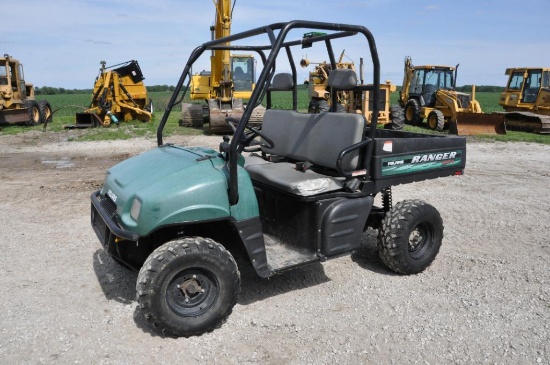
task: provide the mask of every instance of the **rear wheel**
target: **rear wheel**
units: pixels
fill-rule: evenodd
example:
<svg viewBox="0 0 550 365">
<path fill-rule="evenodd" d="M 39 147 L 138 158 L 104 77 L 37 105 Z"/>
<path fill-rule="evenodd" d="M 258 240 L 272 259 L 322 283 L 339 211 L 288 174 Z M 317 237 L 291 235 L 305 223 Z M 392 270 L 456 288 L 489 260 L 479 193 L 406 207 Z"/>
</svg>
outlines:
<svg viewBox="0 0 550 365">
<path fill-rule="evenodd" d="M 398 105 L 394 105 L 390 107 L 390 109 L 391 129 L 396 130 L 403 130 L 405 122 L 404 110 Z"/>
<path fill-rule="evenodd" d="M 28 110 L 28 114 L 29 118 L 27 122 L 26 123 L 27 126 L 34 126 L 40 123 L 41 122 L 41 118 L 39 104 L 34 100 L 27 100 L 24 105 Z"/>
<path fill-rule="evenodd" d="M 415 99 L 410 99 L 407 103 L 405 107 L 405 121 L 410 124 L 416 126 L 420 125 L 422 123 L 422 119 L 423 119 L 420 115 L 420 106 L 419 102 Z"/>
<path fill-rule="evenodd" d="M 40 116 L 41 123 L 46 123 L 46 124 L 51 122 L 52 115 L 52 111 L 51 106 L 48 101 L 44 100 L 38 101 Z"/>
<path fill-rule="evenodd" d="M 431 264 L 439 252 L 443 237 L 443 223 L 439 213 L 434 207 L 420 200 L 407 200 L 398 203 L 387 213 L 382 222 L 382 226 L 379 232 L 378 248 L 380 257 L 387 267 L 396 272 L 403 274 L 415 274 L 421 272 Z"/>
<path fill-rule="evenodd" d="M 443 131 L 445 123 L 444 117 L 443 113 L 439 110 L 432 110 L 429 114 L 427 119 L 428 125 L 430 129 L 439 131 Z"/>
<path fill-rule="evenodd" d="M 240 292 L 240 275 L 235 261 L 230 253 L 219 243 L 207 238 L 194 237 L 171 241 L 159 247 L 148 257 L 139 273 L 137 283 L 137 300 L 145 318 L 155 326 L 161 333 L 171 336 L 187 336 L 198 335 L 212 330 L 220 325 L 230 314 Z"/>
</svg>

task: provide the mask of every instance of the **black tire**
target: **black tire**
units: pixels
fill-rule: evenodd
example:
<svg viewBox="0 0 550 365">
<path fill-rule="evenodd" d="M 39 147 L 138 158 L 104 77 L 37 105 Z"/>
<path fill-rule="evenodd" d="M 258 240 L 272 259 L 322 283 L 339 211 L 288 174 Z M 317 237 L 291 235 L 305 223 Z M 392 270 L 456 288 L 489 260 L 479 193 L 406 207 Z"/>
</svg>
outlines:
<svg viewBox="0 0 550 365">
<path fill-rule="evenodd" d="M 439 110 L 432 110 L 428 115 L 427 122 L 430 129 L 439 131 L 443 131 L 445 125 L 445 121 L 443 113 Z"/>
<path fill-rule="evenodd" d="M 420 115 L 420 106 L 419 102 L 415 99 L 410 99 L 406 104 L 404 113 L 405 115 L 405 121 L 409 124 L 416 126 L 422 125 L 421 124 L 423 119 Z"/>
<path fill-rule="evenodd" d="M 405 120 L 404 111 L 402 107 L 398 105 L 394 105 L 390 107 L 390 109 L 391 129 L 400 131 L 404 129 Z"/>
<path fill-rule="evenodd" d="M 195 237 L 171 241 L 159 247 L 148 257 L 139 273 L 136 286 L 138 303 L 146 319 L 156 327 L 162 334 L 170 336 L 192 336 L 211 331 L 220 325 L 228 317 L 236 303 L 240 289 L 240 275 L 235 261 L 230 253 L 221 245 L 211 239 Z"/>
<path fill-rule="evenodd" d="M 25 124 L 28 126 L 33 126 L 37 125 L 41 122 L 41 118 L 40 109 L 38 103 L 34 100 L 27 100 L 24 104 L 25 106 L 28 110 L 29 119 L 28 120 Z"/>
<path fill-rule="evenodd" d="M 38 101 L 40 116 L 41 123 L 45 123 L 47 124 L 52 122 L 53 121 L 52 114 L 52 110 L 51 106 L 48 101 L 44 100 Z"/>
<path fill-rule="evenodd" d="M 325 112 L 329 111 L 330 108 L 327 100 L 321 99 L 314 99 L 310 101 L 308 109 L 308 113 L 318 113 Z"/>
<path fill-rule="evenodd" d="M 339 103 L 336 106 L 336 108 L 335 112 L 338 113 L 345 113 L 347 112 L 345 106 L 343 104 Z"/>
<path fill-rule="evenodd" d="M 378 244 L 379 255 L 387 267 L 400 274 L 414 274 L 422 272 L 433 262 L 441 247 L 443 236 L 443 223 L 439 212 L 432 206 L 420 200 L 407 200 L 398 203 L 387 213 L 382 222 L 382 227 L 379 231 Z"/>
</svg>

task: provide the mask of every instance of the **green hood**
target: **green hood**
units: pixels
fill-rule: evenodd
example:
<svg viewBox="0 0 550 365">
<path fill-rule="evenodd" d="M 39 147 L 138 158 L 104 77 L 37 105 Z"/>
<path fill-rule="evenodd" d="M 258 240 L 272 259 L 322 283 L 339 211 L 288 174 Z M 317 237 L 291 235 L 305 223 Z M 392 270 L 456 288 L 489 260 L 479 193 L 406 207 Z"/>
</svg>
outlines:
<svg viewBox="0 0 550 365">
<path fill-rule="evenodd" d="M 116 203 L 119 223 L 123 228 L 143 236 L 148 234 L 157 227 L 178 223 L 217 219 L 230 216 L 230 210 L 227 194 L 227 180 L 221 169 L 223 161 L 214 150 L 202 148 L 184 148 L 170 145 L 157 148 L 126 160 L 108 170 L 104 186 L 101 192 L 102 196 L 106 194 Z M 142 205 L 136 220 L 129 215 L 136 198 Z"/>
</svg>

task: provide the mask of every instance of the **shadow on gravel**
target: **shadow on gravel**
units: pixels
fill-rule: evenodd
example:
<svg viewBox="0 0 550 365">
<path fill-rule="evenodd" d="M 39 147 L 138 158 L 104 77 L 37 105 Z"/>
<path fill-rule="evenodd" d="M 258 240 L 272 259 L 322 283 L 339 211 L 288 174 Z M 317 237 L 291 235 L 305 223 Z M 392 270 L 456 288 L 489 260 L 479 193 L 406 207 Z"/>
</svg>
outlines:
<svg viewBox="0 0 550 365">
<path fill-rule="evenodd" d="M 351 256 L 352 261 L 358 264 L 359 267 L 379 274 L 393 276 L 397 276 L 399 275 L 388 268 L 379 257 L 377 245 L 377 231 L 369 229 L 363 234 L 362 243 L 358 250 L 353 254 Z"/>
<path fill-rule="evenodd" d="M 325 274 L 324 269 L 321 263 L 316 263 L 310 265 L 290 270 L 266 279 L 259 277 L 251 266 L 247 264 L 239 265 L 239 269 L 241 273 L 241 294 L 240 292 L 238 303 L 242 305 L 247 305 L 264 299 L 282 294 L 315 286 L 331 280 Z"/>
<path fill-rule="evenodd" d="M 93 267 L 101 288 L 107 300 L 113 300 L 125 304 L 129 304 L 135 301 L 135 296 L 137 273 L 116 262 L 102 249 L 98 249 L 93 256 Z"/>
<path fill-rule="evenodd" d="M 93 268 L 101 288 L 107 300 L 114 300 L 123 304 L 130 304 L 135 303 L 136 291 L 136 284 L 138 273 L 129 269 L 116 261 L 103 250 L 99 248 L 93 255 Z M 134 321 L 141 330 L 153 336 L 160 336 L 149 323 L 148 323 L 136 303 L 133 316 Z"/>
</svg>

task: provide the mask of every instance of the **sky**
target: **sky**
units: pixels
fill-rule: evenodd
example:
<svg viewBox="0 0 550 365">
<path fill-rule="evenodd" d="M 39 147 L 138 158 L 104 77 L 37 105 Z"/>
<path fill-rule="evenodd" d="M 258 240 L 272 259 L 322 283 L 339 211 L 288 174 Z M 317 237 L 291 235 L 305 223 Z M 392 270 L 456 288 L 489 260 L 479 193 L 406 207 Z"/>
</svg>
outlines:
<svg viewBox="0 0 550 365">
<path fill-rule="evenodd" d="M 550 14 L 550 0 L 441 0 L 417 1 L 395 0 L 286 0 L 268 1 L 236 0 L 231 31 L 235 33 L 268 24 L 298 19 L 363 25 L 372 32 L 376 41 L 381 67 L 381 80 L 390 80 L 399 86 L 402 82 L 404 57 L 411 56 L 414 64 L 460 65 L 456 85 L 488 85 L 505 86 L 507 78 L 504 74 L 506 68 L 527 66 L 550 67 L 550 39 L 547 35 L 547 25 Z M 214 22 L 214 5 L 212 0 L 21 0 L 14 1 L 1 0 L 2 8 L 2 35 L 0 39 L 0 51 L 21 61 L 24 65 L 26 81 L 38 87 L 49 86 L 70 89 L 91 89 L 100 67 L 100 61 L 106 61 L 108 66 L 137 59 L 144 74 L 146 85 L 175 85 L 192 50 L 210 39 L 209 28 Z M 307 77 L 307 70 L 301 70 L 303 79 Z"/>
</svg>

